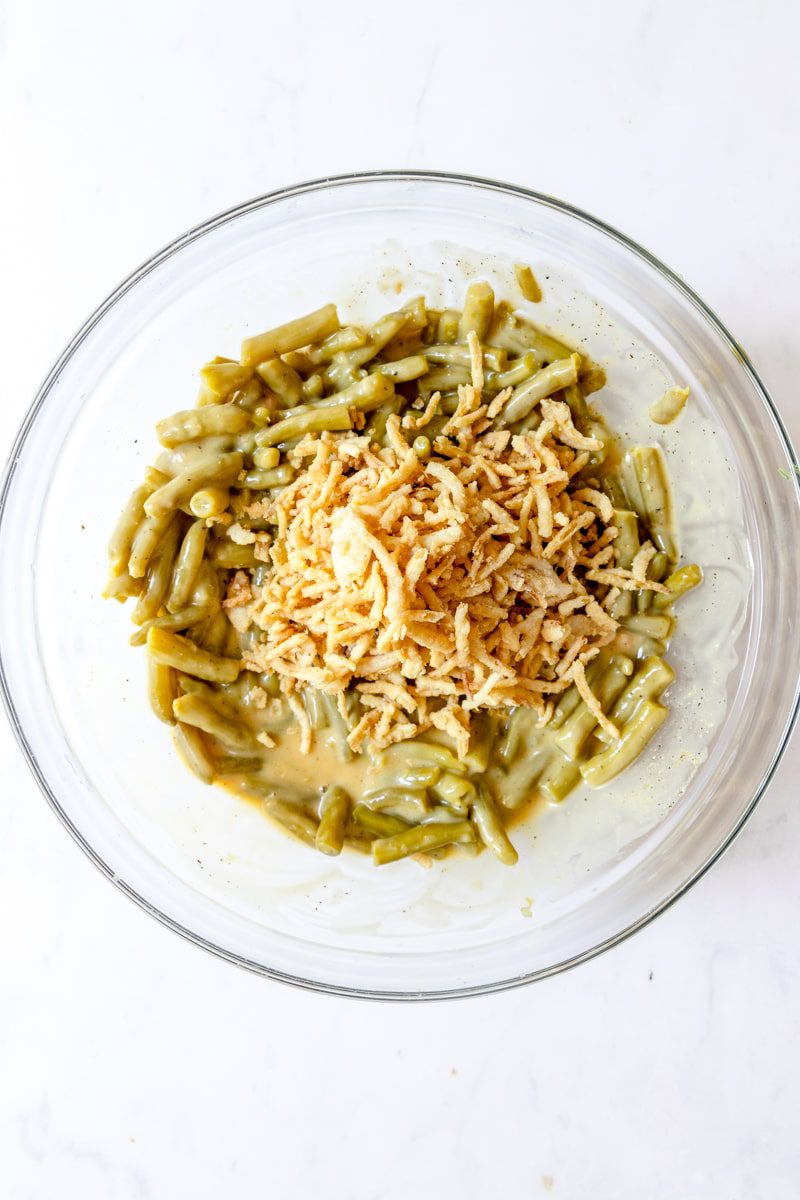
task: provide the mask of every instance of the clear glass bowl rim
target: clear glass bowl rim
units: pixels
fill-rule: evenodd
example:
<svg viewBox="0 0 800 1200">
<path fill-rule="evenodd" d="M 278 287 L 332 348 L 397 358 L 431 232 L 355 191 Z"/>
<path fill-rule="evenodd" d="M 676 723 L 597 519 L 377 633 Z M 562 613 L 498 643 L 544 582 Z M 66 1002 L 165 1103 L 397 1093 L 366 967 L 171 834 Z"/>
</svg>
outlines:
<svg viewBox="0 0 800 1200">
<path fill-rule="evenodd" d="M 156 267 L 205 234 L 248 213 L 305 193 L 319 192 L 371 182 L 398 183 L 419 181 L 480 189 L 533 202 L 584 223 L 642 259 L 683 295 L 735 355 L 773 420 L 789 459 L 800 472 L 796 453 L 776 406 L 746 353 L 712 309 L 666 264 L 619 230 L 579 208 L 551 196 L 515 184 L 453 172 L 405 169 L 353 172 L 306 181 L 265 193 L 217 214 L 175 238 L 135 269 L 101 302 L 71 338 L 41 384 L 15 438 L 0 483 L 0 526 L 5 518 L 6 501 L 27 436 L 62 369 L 109 310 Z M 540 970 L 496 982 L 432 993 L 386 993 L 323 983 L 289 975 L 236 954 L 208 940 L 156 908 L 120 878 L 87 841 L 61 806 L 33 753 L 18 716 L 5 671 L 3 650 L 0 644 L 0 692 L 14 734 L 31 771 L 52 810 L 89 859 L 117 888 L 162 924 L 209 953 L 259 975 L 313 991 L 363 998 L 399 1001 L 448 999 L 504 991 L 552 976 L 587 961 L 616 946 L 660 916 L 708 872 L 738 836 L 767 789 L 784 754 L 800 712 L 800 677 L 795 690 L 793 705 L 770 764 L 741 816 L 703 863 L 666 898 L 634 922 L 584 952 Z"/>
</svg>

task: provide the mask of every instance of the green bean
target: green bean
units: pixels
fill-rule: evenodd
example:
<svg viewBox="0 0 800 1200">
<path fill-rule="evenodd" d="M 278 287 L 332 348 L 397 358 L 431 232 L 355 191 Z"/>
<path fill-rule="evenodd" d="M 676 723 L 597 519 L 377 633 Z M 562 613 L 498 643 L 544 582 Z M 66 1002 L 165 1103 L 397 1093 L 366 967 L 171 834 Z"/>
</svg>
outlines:
<svg viewBox="0 0 800 1200">
<path fill-rule="evenodd" d="M 135 489 L 123 509 L 110 539 L 108 547 L 109 568 L 113 577 L 127 571 L 134 541 L 140 531 L 145 517 L 144 506 L 153 489 L 145 484 Z M 141 570 L 139 576 L 145 573 Z"/>
<path fill-rule="evenodd" d="M 181 411 L 157 423 L 156 430 L 161 444 L 169 448 L 175 447 L 183 443 L 210 436 L 231 435 L 244 432 L 250 426 L 250 418 L 242 409 L 232 404 L 216 404 L 197 409 Z"/>
<path fill-rule="evenodd" d="M 353 808 L 352 815 L 354 823 L 362 830 L 379 838 L 386 838 L 403 833 L 410 828 L 405 822 L 397 818 L 369 808 L 366 804 L 358 804 Z"/>
<path fill-rule="evenodd" d="M 531 351 L 536 354 L 539 365 L 556 361 L 567 357 L 573 353 L 572 349 L 523 317 L 513 312 L 506 303 L 502 303 L 496 307 L 494 322 L 488 338 L 491 344 L 521 355 Z"/>
<path fill-rule="evenodd" d="M 459 365 L 469 368 L 471 364 L 471 354 L 469 348 L 462 344 L 455 345 L 446 343 L 426 346 L 423 352 L 429 363 L 445 365 Z M 504 350 L 491 347 L 483 347 L 483 358 L 485 366 L 491 369 L 495 373 L 505 371 L 507 355 Z"/>
<path fill-rule="evenodd" d="M 205 607 L 214 612 L 219 608 L 221 597 L 221 583 L 216 570 L 208 560 L 204 559 L 201 563 L 198 573 L 194 581 L 189 599 L 191 605 L 197 605 Z"/>
<path fill-rule="evenodd" d="M 669 664 L 659 657 L 651 656 L 643 660 L 631 680 L 610 711 L 610 719 L 618 726 L 625 724 L 631 717 L 637 707 L 642 701 L 656 699 L 673 681 L 676 675 Z M 599 730 L 597 736 L 602 740 L 611 740 L 605 730 Z"/>
<path fill-rule="evenodd" d="M 166 608 L 172 614 L 186 606 L 202 563 L 209 529 L 202 520 L 195 520 L 184 536 L 180 549 L 174 561 L 169 589 L 166 600 Z"/>
<path fill-rule="evenodd" d="M 261 381 L 257 376 L 253 376 L 250 380 L 234 393 L 231 401 L 249 414 L 265 403 L 264 391 Z"/>
<path fill-rule="evenodd" d="M 191 694 L 184 694 L 173 701 L 173 713 L 182 724 L 191 725 L 214 737 L 224 745 L 238 751 L 252 750 L 254 742 L 253 735 L 240 724 L 226 718 L 199 696 Z"/>
<path fill-rule="evenodd" d="M 276 796 L 269 796 L 264 800 L 263 805 L 265 812 L 292 834 L 310 846 L 315 847 L 318 827 L 318 821 L 311 816 Z"/>
<path fill-rule="evenodd" d="M 591 421 L 588 406 L 580 386 L 577 382 L 569 385 L 564 389 L 563 398 L 570 408 L 574 423 L 580 429 L 604 443 L 604 449 L 600 451 L 592 451 L 590 458 L 590 464 L 596 466 L 603 462 L 607 456 L 608 451 L 606 445 L 611 439 L 602 422 Z"/>
<path fill-rule="evenodd" d="M 561 803 L 580 781 L 581 777 L 580 769 L 576 762 L 557 750 L 552 759 L 539 779 L 537 787 L 547 798 L 556 803 Z"/>
<path fill-rule="evenodd" d="M 105 599 L 116 599 L 122 603 L 129 598 L 139 596 L 144 588 L 144 578 L 134 579 L 126 570 L 125 572 L 108 580 L 102 594 Z"/>
<path fill-rule="evenodd" d="M 507 835 L 494 803 L 485 786 L 479 785 L 471 807 L 471 818 L 481 842 L 505 865 L 514 865 L 518 860 L 518 854 Z"/>
<path fill-rule="evenodd" d="M 258 436 L 259 445 L 266 446 L 284 444 L 309 434 L 325 431 L 345 431 L 353 428 L 353 421 L 350 405 L 337 403 L 315 408 L 308 407 L 303 413 L 288 417 L 260 432 Z M 370 378 L 382 378 L 377 375 Z"/>
<path fill-rule="evenodd" d="M 208 554 L 212 563 L 219 568 L 232 569 L 250 569 L 259 565 L 259 561 L 255 556 L 252 545 L 239 545 L 235 543 L 214 538 L 209 544 Z"/>
<path fill-rule="evenodd" d="M 167 613 L 147 619 L 129 639 L 130 645 L 135 646 L 146 645 L 147 637 L 150 629 L 159 629 L 174 633 L 184 631 L 201 623 L 211 615 L 211 608 L 206 605 L 190 605 L 174 613 Z"/>
<path fill-rule="evenodd" d="M 531 749 L 529 754 L 515 762 L 502 781 L 502 790 L 498 796 L 499 801 L 504 809 L 513 811 L 521 807 L 530 800 L 538 780 L 550 761 L 553 749 L 545 742 Z"/>
<path fill-rule="evenodd" d="M 337 354 L 344 353 L 367 346 L 369 339 L 369 334 L 362 328 L 355 326 L 345 326 L 335 332 L 320 343 L 308 347 L 306 354 L 310 362 L 315 365 L 329 363 Z"/>
<path fill-rule="evenodd" d="M 257 368 L 258 374 L 284 408 L 299 404 L 303 398 L 303 382 L 299 374 L 278 356 L 262 362 Z"/>
<path fill-rule="evenodd" d="M 257 775 L 263 764 L 263 760 L 259 757 L 222 754 L 215 759 L 215 777 L 248 776 Z"/>
<path fill-rule="evenodd" d="M 580 770 L 586 783 L 592 787 L 598 787 L 608 782 L 633 762 L 642 752 L 647 744 L 660 727 L 668 714 L 668 709 L 659 703 L 646 699 L 641 702 L 631 718 L 624 726 L 619 740 L 581 765 Z"/>
<path fill-rule="evenodd" d="M 213 654 L 220 654 L 225 643 L 230 625 L 224 610 L 219 610 L 209 621 L 201 639 L 203 648 Z"/>
<path fill-rule="evenodd" d="M 157 661 L 204 680 L 221 683 L 233 682 L 238 676 L 242 664 L 237 660 L 212 654 L 198 647 L 186 638 L 167 631 L 151 628 L 148 632 L 147 641 L 148 649 Z"/>
<path fill-rule="evenodd" d="M 442 392 L 454 389 L 471 382 L 471 374 L 468 368 L 458 365 L 447 365 L 430 370 L 419 385 L 419 393 L 424 399 L 437 391 Z"/>
<path fill-rule="evenodd" d="M 414 440 L 412 444 L 412 449 L 421 462 L 426 462 L 430 458 L 431 450 L 431 444 L 429 438 L 424 435 L 418 435 Z"/>
<path fill-rule="evenodd" d="M 148 566 L 144 588 L 133 611 L 132 618 L 135 624 L 140 625 L 156 616 L 163 603 L 169 589 L 172 572 L 180 536 L 180 526 L 175 519 L 166 530 Z"/>
<path fill-rule="evenodd" d="M 393 777 L 390 783 L 367 790 L 364 795 L 361 802 L 371 809 L 383 810 L 387 809 L 392 810 L 401 807 L 407 810 L 413 810 L 415 814 L 414 820 L 417 821 L 430 811 L 431 806 L 424 785 L 408 786 L 399 784 Z"/>
<path fill-rule="evenodd" d="M 263 447 L 255 450 L 252 457 L 254 466 L 260 470 L 271 470 L 278 467 L 280 463 L 280 452 L 277 447 Z"/>
<path fill-rule="evenodd" d="M 653 609 L 662 609 L 668 607 L 679 597 L 685 594 L 701 583 L 703 579 L 702 569 L 696 564 L 687 564 L 673 572 L 665 581 L 665 585 L 669 590 L 669 594 L 659 593 L 654 596 L 652 603 Z"/>
<path fill-rule="evenodd" d="M 465 769 L 473 773 L 482 773 L 487 769 L 495 740 L 496 730 L 496 722 L 490 714 L 483 712 L 477 712 L 472 715 L 470 725 L 470 741 L 468 751 L 461 761 Z"/>
<path fill-rule="evenodd" d="M 387 314 L 370 328 L 366 344 L 361 348 L 356 349 L 344 355 L 337 355 L 333 362 L 339 360 L 355 367 L 361 367 L 372 359 L 394 338 L 409 325 L 410 312 L 401 311 Z"/>
<path fill-rule="evenodd" d="M 663 579 L 670 565 L 668 556 L 660 550 L 654 556 L 647 569 L 647 578 L 659 582 Z M 655 595 L 650 589 L 642 589 L 636 595 L 636 606 L 637 612 L 643 613 L 652 607 Z"/>
<path fill-rule="evenodd" d="M 392 786 L 401 789 L 408 789 L 413 790 L 428 787 L 437 780 L 441 772 L 441 767 L 435 763 L 413 762 L 404 763 L 400 761 L 386 760 L 384 755 L 379 760 L 379 766 L 386 768 L 390 774 Z"/>
<path fill-rule="evenodd" d="M 228 360 L 208 363 L 202 368 L 200 373 L 203 381 L 212 392 L 218 397 L 228 395 L 245 385 L 252 377 L 253 372 L 250 365 Z"/>
<path fill-rule="evenodd" d="M 191 771 L 206 784 L 210 784 L 214 777 L 214 765 L 209 753 L 206 741 L 201 731 L 193 727 L 178 723 L 174 726 L 173 737 L 179 752 Z"/>
<path fill-rule="evenodd" d="M 349 728 L 340 711 L 335 697 L 325 692 L 319 692 L 319 701 L 325 713 L 326 723 L 330 733 L 330 738 L 340 760 L 347 762 L 353 760 L 354 754 L 348 743 Z"/>
<path fill-rule="evenodd" d="M 372 845 L 373 861 L 378 865 L 384 865 L 416 853 L 434 850 L 446 845 L 475 842 L 475 832 L 469 821 L 450 823 L 434 823 L 422 825 L 376 840 Z"/>
<path fill-rule="evenodd" d="M 610 498 L 616 509 L 627 510 L 629 502 L 619 477 L 615 474 L 610 474 L 606 473 L 601 478 L 601 488 Z"/>
<path fill-rule="evenodd" d="M 603 712 L 607 713 L 625 689 L 633 672 L 633 663 L 631 659 L 621 655 L 614 655 L 604 666 L 592 688 Z M 574 760 L 578 758 L 586 742 L 597 726 L 597 720 L 594 714 L 583 701 L 562 725 L 554 737 L 554 741 L 568 758 Z"/>
<path fill-rule="evenodd" d="M 158 518 L 187 503 L 199 489 L 212 485 L 225 485 L 233 483 L 242 469 L 243 463 L 242 455 L 238 453 L 217 453 L 202 457 L 182 471 L 152 494 L 145 503 L 145 512 L 149 517 Z"/>
<path fill-rule="evenodd" d="M 218 516 L 227 510 L 230 502 L 230 493 L 228 489 L 214 486 L 199 490 L 192 495 L 189 502 L 189 509 L 194 516 L 205 519 Z"/>
<path fill-rule="evenodd" d="M 613 525 L 619 530 L 613 544 L 617 555 L 617 565 L 621 568 L 629 570 L 640 547 L 637 514 L 629 509 L 616 508 L 613 517 Z M 622 591 L 610 608 L 611 615 L 617 620 L 621 620 L 631 612 L 632 604 L 632 594 L 628 591 Z"/>
<path fill-rule="evenodd" d="M 255 366 L 275 357 L 321 341 L 341 327 L 335 305 L 328 304 L 313 312 L 268 331 L 243 340 L 241 351 L 241 363 Z"/>
<path fill-rule="evenodd" d="M 541 369 L 528 380 L 518 385 L 503 411 L 500 418 L 504 426 L 512 425 L 528 416 L 536 405 L 543 399 L 557 391 L 575 382 L 580 362 L 579 355 L 573 354 L 567 358 L 556 361 Z"/>
<path fill-rule="evenodd" d="M 475 332 L 480 341 L 486 340 L 489 329 L 491 325 L 494 313 L 494 292 L 490 285 L 483 281 L 478 281 L 469 285 L 466 292 L 463 309 L 458 328 L 458 339 L 466 342 L 469 332 Z"/>
<path fill-rule="evenodd" d="M 320 374 L 314 373 L 307 378 L 303 383 L 303 398 L 307 401 L 317 400 L 323 396 L 324 388 L 324 380 Z"/>
<path fill-rule="evenodd" d="M 385 376 L 397 382 L 408 382 L 419 378 L 427 373 L 429 369 L 428 362 L 425 356 L 420 354 L 406 357 L 393 361 L 376 363 L 370 371 L 379 371 Z"/>
<path fill-rule="evenodd" d="M 212 686 L 195 677 L 184 672 L 177 672 L 177 682 L 181 693 L 197 696 L 204 700 L 207 705 L 216 709 L 221 716 L 229 720 L 236 721 L 241 721 L 241 707 L 236 698 L 224 687 L 218 687 Z"/>
<path fill-rule="evenodd" d="M 540 303 L 543 297 L 541 287 L 536 279 L 530 266 L 525 264 L 517 263 L 514 267 L 515 276 L 522 295 L 527 300 L 534 303 Z"/>
<path fill-rule="evenodd" d="M 619 628 L 613 643 L 613 649 L 617 652 L 640 660 L 653 656 L 660 657 L 666 650 L 666 643 L 635 631 Z"/>
<path fill-rule="evenodd" d="M 458 336 L 461 314 L 459 310 L 451 309 L 446 309 L 441 314 L 437 326 L 437 341 L 444 343 L 453 343 L 457 340 Z"/>
<path fill-rule="evenodd" d="M 671 499 L 666 469 L 662 452 L 656 447 L 637 446 L 628 452 L 640 489 L 643 506 L 643 516 L 655 545 L 673 560 L 677 557 L 673 528 Z"/>
<path fill-rule="evenodd" d="M 450 749 L 444 746 L 415 738 L 391 746 L 384 750 L 380 761 L 385 765 L 401 764 L 406 767 L 409 763 L 418 763 L 434 765 L 454 774 L 464 774 L 466 770 Z"/>
<path fill-rule="evenodd" d="M 485 379 L 484 390 L 488 395 L 495 395 L 508 387 L 515 387 L 531 377 L 540 365 L 534 352 L 529 352 L 510 364 L 506 370 L 488 372 Z"/>
<path fill-rule="evenodd" d="M 286 485 L 292 481 L 296 474 L 295 468 L 289 462 L 272 469 L 256 469 L 246 472 L 242 486 L 256 490 L 263 490 Z"/>
<path fill-rule="evenodd" d="M 316 849 L 327 855 L 337 855 L 342 851 L 351 802 L 347 792 L 337 786 L 331 786 L 326 789 L 320 802 L 320 822 L 315 835 Z"/>
<path fill-rule="evenodd" d="M 637 613 L 625 618 L 623 625 L 625 630 L 641 633 L 656 640 L 668 640 L 672 632 L 674 622 L 671 617 L 652 613 Z"/>
<path fill-rule="evenodd" d="M 456 775 L 444 772 L 430 788 L 432 794 L 449 808 L 459 813 L 466 814 L 475 797 L 475 785 L 463 775 Z"/>
<path fill-rule="evenodd" d="M 384 444 L 386 436 L 386 429 L 389 417 L 400 412 L 403 407 L 403 398 L 397 393 L 372 413 L 364 429 L 364 433 L 369 436 L 371 443 Z"/>
<path fill-rule="evenodd" d="M 220 401 L 218 395 L 201 379 L 195 403 L 196 407 L 200 408 L 210 404 L 216 404 Z"/>
<path fill-rule="evenodd" d="M 177 687 L 176 674 L 172 668 L 156 662 L 148 655 L 147 662 L 148 684 L 148 692 L 151 708 L 160 721 L 174 726 L 175 720 L 172 708 L 172 704 L 177 695 Z"/>
</svg>

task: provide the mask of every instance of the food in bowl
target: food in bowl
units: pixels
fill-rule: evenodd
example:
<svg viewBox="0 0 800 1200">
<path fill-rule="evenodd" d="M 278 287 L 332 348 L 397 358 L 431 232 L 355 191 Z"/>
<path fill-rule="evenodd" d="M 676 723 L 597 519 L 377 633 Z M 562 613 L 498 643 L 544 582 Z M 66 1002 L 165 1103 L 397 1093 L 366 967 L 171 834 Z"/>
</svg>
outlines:
<svg viewBox="0 0 800 1200">
<path fill-rule="evenodd" d="M 109 596 L 135 599 L 133 643 L 148 647 L 151 707 L 172 728 L 180 752 L 197 775 L 257 801 L 289 832 L 329 856 L 349 848 L 369 852 L 376 864 L 490 850 L 509 866 L 518 859 L 508 831 L 540 798 L 561 802 L 580 781 L 599 788 L 637 759 L 668 715 L 661 697 L 675 675 L 663 656 L 675 628 L 673 601 L 702 580 L 698 565 L 680 565 L 665 464 L 657 446 L 621 447 L 596 407 L 605 376 L 599 367 L 495 297 L 487 282 L 468 287 L 462 310 L 434 310 L 421 298 L 365 327 L 342 323 L 334 304 L 243 342 L 239 360 L 216 358 L 204 367 L 197 406 L 158 422 L 162 451 L 127 504 L 111 540 Z M 520 271 L 528 299 L 535 279 Z"/>
</svg>

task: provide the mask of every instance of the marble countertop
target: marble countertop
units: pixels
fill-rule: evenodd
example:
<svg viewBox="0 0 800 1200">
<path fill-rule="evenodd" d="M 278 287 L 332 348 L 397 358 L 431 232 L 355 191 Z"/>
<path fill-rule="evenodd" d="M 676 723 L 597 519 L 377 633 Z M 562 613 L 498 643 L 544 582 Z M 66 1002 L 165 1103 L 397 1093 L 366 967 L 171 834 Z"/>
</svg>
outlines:
<svg viewBox="0 0 800 1200">
<path fill-rule="evenodd" d="M 34 785 L 4 720 L 0 722 L 0 1196 L 12 1200 L 249 1196 L 381 1200 L 458 1195 L 618 1200 L 794 1198 L 800 1185 L 800 1012 L 798 736 L 749 825 L 722 862 L 666 915 L 615 951 L 564 976 L 510 994 L 420 1007 L 385 1006 L 301 993 L 238 971 L 174 937 L 107 884 L 61 829 Z M 743 342 L 800 444 L 798 281 L 800 276 L 798 15 L 790 0 L 655 4 L 496 4 L 492 38 L 484 37 L 485 6 L 407 0 L 403 7 L 188 1 L 117 6 L 94 0 L 7 0 L 0 18 L 0 87 L 5 169 L 0 195 L 3 354 L 0 447 L 6 450 L 39 380 L 86 313 L 136 264 L 183 229 L 242 199 L 303 178 L 387 166 L 450 169 L 507 179 L 568 199 L 631 234 L 684 275 Z"/>
</svg>

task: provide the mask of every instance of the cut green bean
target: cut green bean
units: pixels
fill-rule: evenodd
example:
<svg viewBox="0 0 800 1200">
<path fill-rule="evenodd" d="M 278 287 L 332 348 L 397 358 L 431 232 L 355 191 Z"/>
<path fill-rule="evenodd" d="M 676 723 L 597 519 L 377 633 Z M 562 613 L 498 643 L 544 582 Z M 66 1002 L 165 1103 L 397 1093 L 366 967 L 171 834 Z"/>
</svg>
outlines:
<svg viewBox="0 0 800 1200">
<path fill-rule="evenodd" d="M 419 378 L 427 373 L 429 369 L 427 357 L 421 355 L 415 355 L 392 361 L 376 363 L 370 371 L 379 371 L 385 376 L 397 382 L 408 382 Z"/>
<path fill-rule="evenodd" d="M 663 453 L 656 447 L 636 446 L 629 453 L 639 486 L 643 507 L 642 515 L 647 525 L 654 543 L 659 550 L 663 551 L 673 560 L 678 556 L 674 538 L 671 497 Z"/>
<path fill-rule="evenodd" d="M 541 287 L 536 279 L 530 266 L 525 264 L 517 263 L 514 267 L 515 276 L 519 287 L 522 294 L 525 299 L 533 303 L 540 303 L 543 297 Z"/>
<path fill-rule="evenodd" d="M 132 618 L 135 624 L 140 625 L 156 616 L 165 600 L 168 592 L 180 536 L 180 526 L 175 519 L 165 532 L 147 568 L 144 590 L 139 597 L 133 611 Z"/>
<path fill-rule="evenodd" d="M 580 769 L 586 783 L 592 787 L 599 787 L 608 782 L 633 762 L 642 752 L 648 743 L 662 725 L 668 714 L 668 709 L 659 703 L 649 700 L 643 700 L 623 729 L 621 738 L 603 751 L 581 764 Z"/>
<path fill-rule="evenodd" d="M 250 426 L 250 419 L 247 413 L 234 404 L 214 404 L 202 408 L 178 412 L 156 424 L 156 431 L 163 446 L 171 448 L 186 442 L 210 436 L 240 434 Z"/>
<path fill-rule="evenodd" d="M 536 405 L 543 399 L 576 381 L 580 360 L 578 355 L 573 354 L 568 358 L 556 361 L 538 371 L 528 380 L 518 385 L 503 411 L 501 418 L 503 426 L 512 425 L 528 416 Z"/>
<path fill-rule="evenodd" d="M 401 834 L 410 828 L 405 822 L 397 818 L 372 809 L 365 804 L 358 804 L 353 809 L 352 815 L 354 823 L 362 830 L 378 838 L 388 838 L 394 835 Z"/>
<path fill-rule="evenodd" d="M 157 519 L 189 502 L 197 491 L 210 485 L 226 485 L 232 483 L 241 471 L 243 464 L 242 455 L 237 453 L 218 453 L 202 457 L 154 492 L 145 503 L 145 511 L 148 516 Z"/>
<path fill-rule="evenodd" d="M 108 545 L 109 568 L 113 577 L 127 571 L 134 541 L 141 529 L 145 516 L 144 505 L 153 489 L 146 484 L 134 490 L 122 511 Z M 143 570 L 138 572 L 139 576 L 144 574 Z"/>
<path fill-rule="evenodd" d="M 257 368 L 258 374 L 284 408 L 300 404 L 304 398 L 303 382 L 299 374 L 278 356 L 262 362 Z"/>
<path fill-rule="evenodd" d="M 177 684 L 176 673 L 172 668 L 158 663 L 148 655 L 147 663 L 148 677 L 148 692 L 151 708 L 160 721 L 170 725 L 175 725 L 175 718 L 172 707 L 173 702 L 177 695 Z"/>
<path fill-rule="evenodd" d="M 469 333 L 474 332 L 480 341 L 486 340 L 492 321 L 494 313 L 494 292 L 490 285 L 482 280 L 469 285 L 466 292 L 464 304 L 458 328 L 458 339 L 465 342 Z"/>
<path fill-rule="evenodd" d="M 206 784 L 212 783 L 214 778 L 214 764 L 209 752 L 204 736 L 200 730 L 194 727 L 178 723 L 174 726 L 173 735 L 177 749 L 191 771 Z"/>
<path fill-rule="evenodd" d="M 289 463 L 285 463 L 273 469 L 254 469 L 246 473 L 242 482 L 244 487 L 256 490 L 262 490 L 286 485 L 294 479 L 296 471 Z"/>
<path fill-rule="evenodd" d="M 208 487 L 194 493 L 189 502 L 189 507 L 192 514 L 199 518 L 206 519 L 219 516 L 226 511 L 230 503 L 230 492 L 228 488 L 214 487 Z"/>
<path fill-rule="evenodd" d="M 224 745 L 234 750 L 241 752 L 253 749 L 254 741 L 252 733 L 241 724 L 224 717 L 214 708 L 198 695 L 186 694 L 175 699 L 173 703 L 173 713 L 182 724 L 191 725 L 214 737 Z"/>
<path fill-rule="evenodd" d="M 476 839 L 473 827 L 468 820 L 450 823 L 432 823 L 418 826 L 375 841 L 372 846 L 373 860 L 378 866 L 394 862 L 413 854 L 430 851 L 452 844 L 474 843 Z"/>
<path fill-rule="evenodd" d="M 320 820 L 315 837 L 316 849 L 330 856 L 338 855 L 343 847 L 351 802 L 348 794 L 340 786 L 330 786 L 323 794 L 319 808 Z"/>
<path fill-rule="evenodd" d="M 240 661 L 211 654 L 197 646 L 185 637 L 157 628 L 152 628 L 148 631 L 147 645 L 150 652 L 157 661 L 204 680 L 220 683 L 233 682 L 238 676 L 241 666 Z"/>
<path fill-rule="evenodd" d="M 173 614 L 187 605 L 202 564 L 208 532 L 207 525 L 201 520 L 195 520 L 184 536 L 172 570 L 172 576 L 166 601 L 166 609 Z"/>
<path fill-rule="evenodd" d="M 290 803 L 276 796 L 268 796 L 263 803 L 264 811 L 289 832 L 308 845 L 316 848 L 316 841 L 318 826 L 318 821 Z"/>
<path fill-rule="evenodd" d="M 220 361 L 207 364 L 200 370 L 201 378 L 208 388 L 219 398 L 228 395 L 247 384 L 252 377 L 252 368 L 239 362 L 227 361 Z"/>
<path fill-rule="evenodd" d="M 139 646 L 147 644 L 147 637 L 150 629 L 160 629 L 175 633 L 182 632 L 199 625 L 211 616 L 211 608 L 207 605 L 190 605 L 174 613 L 167 613 L 147 619 L 129 639 L 131 646 Z"/>
<path fill-rule="evenodd" d="M 518 854 L 507 835 L 497 810 L 486 788 L 482 786 L 478 789 L 471 808 L 471 817 L 481 841 L 504 865 L 514 865 L 518 860 Z"/>
<path fill-rule="evenodd" d="M 256 449 L 253 453 L 253 461 L 254 467 L 260 470 L 271 470 L 278 467 L 280 463 L 280 452 L 277 447 L 265 447 Z"/>
<path fill-rule="evenodd" d="M 678 598 L 702 583 L 703 575 L 701 568 L 696 564 L 687 564 L 673 572 L 665 581 L 665 586 L 669 589 L 669 593 L 656 593 L 650 606 L 655 609 L 662 609 L 668 607 Z"/>
<path fill-rule="evenodd" d="M 323 340 L 341 327 L 335 305 L 328 304 L 313 312 L 263 333 L 243 340 L 241 351 L 241 361 L 246 365 L 255 366 L 273 358 Z"/>
</svg>

